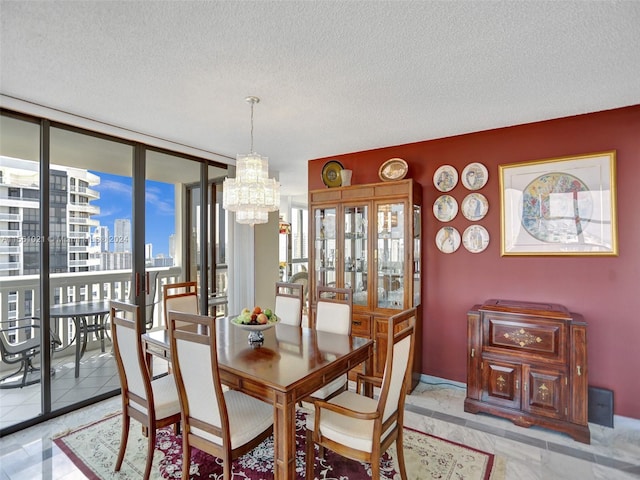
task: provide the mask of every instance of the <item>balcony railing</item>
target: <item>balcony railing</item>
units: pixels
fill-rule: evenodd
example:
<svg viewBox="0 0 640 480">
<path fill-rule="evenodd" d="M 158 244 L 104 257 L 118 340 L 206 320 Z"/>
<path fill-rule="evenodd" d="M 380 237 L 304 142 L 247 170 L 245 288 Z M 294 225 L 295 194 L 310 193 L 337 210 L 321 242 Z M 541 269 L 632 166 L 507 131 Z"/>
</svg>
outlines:
<svg viewBox="0 0 640 480">
<path fill-rule="evenodd" d="M 126 301 L 130 296 L 132 274 L 130 270 L 118 270 L 114 271 L 86 272 L 56 274 L 50 274 L 51 303 L 55 304 L 104 299 L 114 299 Z M 9 319 L 40 316 L 40 288 L 38 275 L 24 275 L 22 276 L 0 277 L 0 318 Z M 156 328 L 164 323 L 161 299 L 162 284 L 180 281 L 182 270 L 179 266 L 148 269 L 159 273 L 153 312 L 153 324 Z M 73 322 L 68 319 L 57 319 L 51 326 L 58 334 L 62 342 L 61 350 L 73 344 L 75 336 Z M 87 350 L 100 348 L 100 341 L 90 337 L 87 343 Z M 0 362 L 0 372 L 7 366 Z M 29 297 L 32 302 L 26 302 Z"/>
</svg>

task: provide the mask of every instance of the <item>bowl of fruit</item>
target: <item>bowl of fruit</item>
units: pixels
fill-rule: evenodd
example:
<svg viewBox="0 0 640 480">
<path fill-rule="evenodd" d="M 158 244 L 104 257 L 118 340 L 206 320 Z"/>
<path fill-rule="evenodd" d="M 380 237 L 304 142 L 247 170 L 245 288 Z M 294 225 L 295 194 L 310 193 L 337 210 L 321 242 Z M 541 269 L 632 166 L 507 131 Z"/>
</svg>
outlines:
<svg viewBox="0 0 640 480">
<path fill-rule="evenodd" d="M 249 340 L 250 343 L 261 343 L 264 337 L 261 332 L 274 326 L 279 320 L 273 311 L 269 309 L 262 310 L 258 305 L 252 309 L 244 308 L 239 315 L 231 318 L 230 320 L 232 324 L 240 328 L 250 331 Z"/>
</svg>

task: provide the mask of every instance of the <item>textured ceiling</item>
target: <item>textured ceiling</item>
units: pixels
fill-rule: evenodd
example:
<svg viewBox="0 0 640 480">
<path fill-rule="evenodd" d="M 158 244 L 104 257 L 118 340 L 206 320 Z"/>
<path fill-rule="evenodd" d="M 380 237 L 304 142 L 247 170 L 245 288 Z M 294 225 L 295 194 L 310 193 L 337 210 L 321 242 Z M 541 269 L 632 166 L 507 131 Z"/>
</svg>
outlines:
<svg viewBox="0 0 640 480">
<path fill-rule="evenodd" d="M 261 1 L 162 1 L 0 1 L 0 92 L 7 98 L 13 97 L 230 157 L 250 151 L 250 109 L 243 99 L 250 94 L 262 98 L 255 108 L 254 150 L 269 157 L 271 169 L 279 171 L 284 194 L 304 194 L 309 159 L 614 108 L 640 103 L 640 1 L 472 1 Z"/>
</svg>

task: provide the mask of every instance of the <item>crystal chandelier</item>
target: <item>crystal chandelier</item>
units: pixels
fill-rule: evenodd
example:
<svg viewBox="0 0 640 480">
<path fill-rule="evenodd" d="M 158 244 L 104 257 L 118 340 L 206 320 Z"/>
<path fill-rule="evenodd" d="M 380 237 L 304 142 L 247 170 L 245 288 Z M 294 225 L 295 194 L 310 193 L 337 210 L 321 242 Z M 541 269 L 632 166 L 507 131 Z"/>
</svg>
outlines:
<svg viewBox="0 0 640 480">
<path fill-rule="evenodd" d="M 251 146 L 250 153 L 246 155 L 237 155 L 236 170 L 236 179 L 228 178 L 223 181 L 223 209 L 234 212 L 238 223 L 254 225 L 268 222 L 268 213 L 279 210 L 280 196 L 280 184 L 274 179 L 268 178 L 268 158 L 255 153 L 253 149 L 253 114 L 254 104 L 260 101 L 258 97 L 250 96 L 245 99 L 251 106 Z"/>
</svg>

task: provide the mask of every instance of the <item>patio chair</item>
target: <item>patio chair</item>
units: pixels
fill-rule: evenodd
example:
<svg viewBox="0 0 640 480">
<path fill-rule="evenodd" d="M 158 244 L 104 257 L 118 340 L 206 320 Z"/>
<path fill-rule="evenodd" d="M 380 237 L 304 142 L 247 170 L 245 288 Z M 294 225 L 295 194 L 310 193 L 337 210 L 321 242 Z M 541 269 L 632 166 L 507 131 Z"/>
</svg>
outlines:
<svg viewBox="0 0 640 480">
<path fill-rule="evenodd" d="M 111 318 L 112 338 L 121 386 L 122 408 L 122 427 L 120 447 L 114 471 L 119 472 L 125 455 L 131 418 L 141 422 L 148 438 L 144 480 L 149 479 L 155 447 L 157 429 L 180 422 L 180 404 L 174 378 L 171 374 L 152 380 L 149 372 L 141 339 L 141 323 L 139 306 L 120 302 L 111 301 Z"/>
<path fill-rule="evenodd" d="M 382 379 L 370 376 L 358 375 L 356 392 L 348 391 L 343 392 L 329 401 L 318 400 L 314 404 L 314 414 L 306 417 L 306 478 L 314 478 L 315 460 L 315 444 L 319 445 L 320 455 L 324 457 L 324 449 L 328 448 L 340 455 L 355 460 L 371 463 L 371 475 L 373 479 L 380 478 L 380 457 L 395 440 L 400 479 L 407 480 L 403 451 L 403 416 L 408 377 L 407 372 L 413 361 L 416 309 L 410 309 L 388 318 L 388 332 L 394 332 L 387 345 L 387 355 Z M 377 400 L 359 393 L 367 382 L 381 389 Z"/>
<path fill-rule="evenodd" d="M 252 450 L 273 433 L 274 410 L 272 405 L 250 396 L 238 390 L 223 390 L 218 366 L 216 336 L 216 318 L 171 311 L 169 315 L 169 330 L 171 355 L 176 383 L 181 404 L 183 436 L 183 464 L 182 479 L 189 478 L 191 452 L 193 447 L 220 458 L 223 464 L 223 479 L 228 480 L 232 478 L 232 460 Z M 181 328 L 186 325 L 198 328 Z"/>
<path fill-rule="evenodd" d="M 297 326 L 301 326 L 302 318 L 303 294 L 303 285 L 299 284 L 277 282 L 275 285 L 276 293 L 274 311 L 281 323 Z"/>
<path fill-rule="evenodd" d="M 0 321 L 0 353 L 3 362 L 7 364 L 21 364 L 17 370 L 0 378 L 0 388 L 20 388 L 40 382 L 40 374 L 28 380 L 29 374 L 41 370 L 33 365 L 33 359 L 40 354 L 41 341 L 40 330 L 40 319 L 36 317 L 30 317 L 20 319 Z M 55 347 L 61 345 L 61 341 L 55 333 L 51 331 L 51 354 Z M 20 380 L 6 382 L 12 378 L 18 376 L 22 372 Z"/>
</svg>

